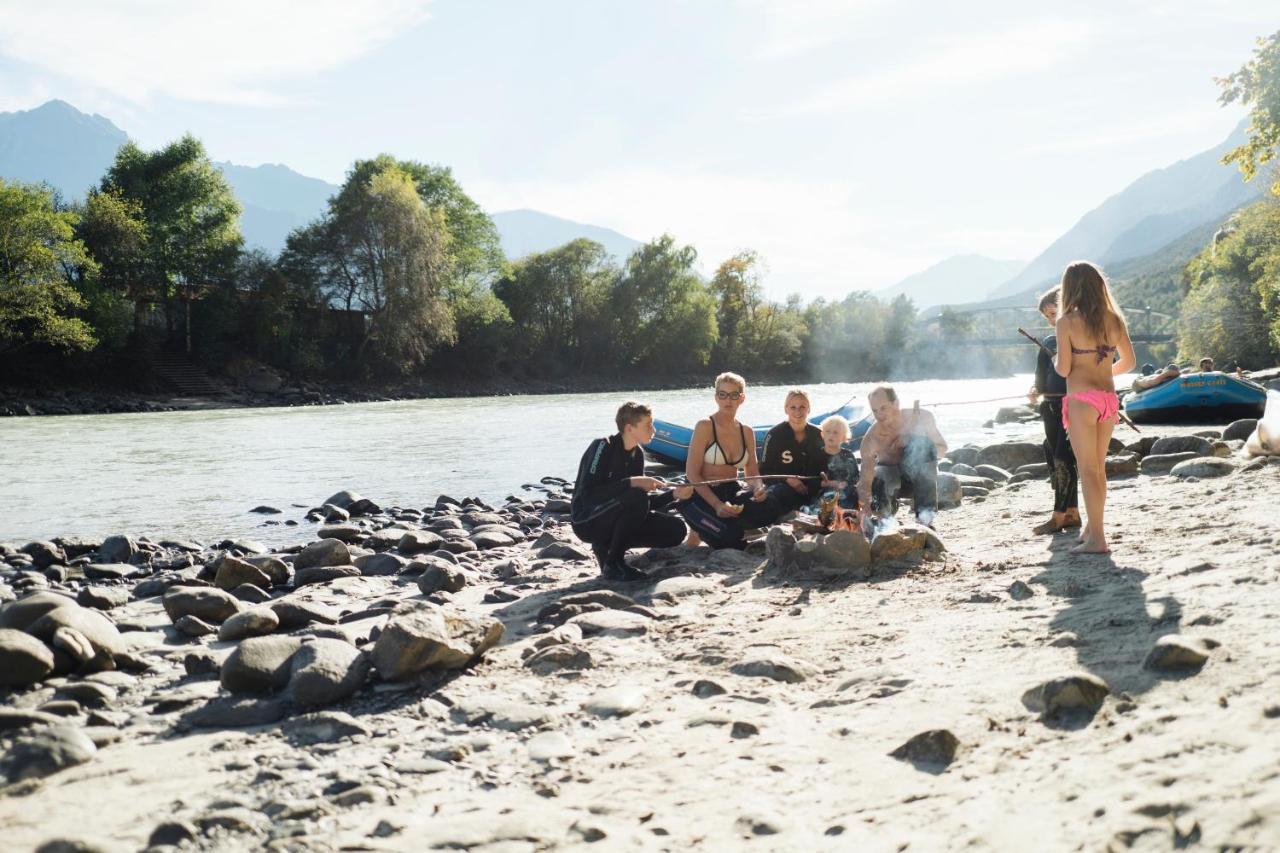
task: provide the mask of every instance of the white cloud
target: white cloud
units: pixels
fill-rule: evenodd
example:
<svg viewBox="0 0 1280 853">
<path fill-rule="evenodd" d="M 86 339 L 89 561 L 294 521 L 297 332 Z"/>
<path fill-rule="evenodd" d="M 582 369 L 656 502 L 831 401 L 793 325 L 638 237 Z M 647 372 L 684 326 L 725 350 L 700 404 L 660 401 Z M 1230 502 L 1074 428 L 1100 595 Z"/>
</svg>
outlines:
<svg viewBox="0 0 1280 853">
<path fill-rule="evenodd" d="M 569 219 L 608 227 L 642 241 L 666 232 L 698 249 L 703 273 L 711 274 L 718 264 L 742 249 L 754 249 L 764 257 L 770 271 L 764 286 L 776 299 L 797 291 L 807 298 L 841 298 L 852 290 L 873 289 L 922 268 L 914 245 L 900 253 L 879 243 L 872 229 L 873 221 L 855 210 L 856 184 L 837 180 L 809 181 L 784 178 L 637 170 L 608 173 L 572 181 L 502 183 L 468 180 L 465 186 L 489 211 L 529 207 Z"/>
<path fill-rule="evenodd" d="M 1071 52 L 1085 44 L 1095 28 L 1082 22 L 1048 21 L 1028 24 L 997 32 L 952 36 L 924 41 L 916 56 L 895 67 L 861 74 L 831 83 L 800 99 L 791 110 L 798 113 L 836 113 L 867 105 L 902 101 L 923 96 L 944 94 L 960 88 L 1054 68 L 1080 54 Z"/>
<path fill-rule="evenodd" d="M 763 60 L 778 60 L 792 58 L 842 41 L 855 34 L 870 12 L 887 5 L 883 0 L 748 0 L 746 5 L 760 14 L 764 28 L 763 39 L 755 46 L 754 57 Z"/>
<path fill-rule="evenodd" d="M 196 101 L 258 105 L 278 104 L 289 100 L 278 93 L 279 84 L 344 65 L 427 18 L 429 0 L 310 0 L 301 3 L 282 0 L 116 0 L 70 4 L 0 0 L 0 56 L 136 103 L 163 96 Z"/>
</svg>

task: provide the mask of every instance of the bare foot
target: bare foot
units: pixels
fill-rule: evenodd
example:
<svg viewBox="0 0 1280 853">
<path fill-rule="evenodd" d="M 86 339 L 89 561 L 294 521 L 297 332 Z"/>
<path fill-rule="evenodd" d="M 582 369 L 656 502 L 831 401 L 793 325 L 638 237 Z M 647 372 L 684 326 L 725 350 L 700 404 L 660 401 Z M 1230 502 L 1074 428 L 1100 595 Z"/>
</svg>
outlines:
<svg viewBox="0 0 1280 853">
<path fill-rule="evenodd" d="M 690 529 L 687 537 L 684 543 L 687 546 L 692 547 L 696 547 L 700 545 L 702 541 L 699 535 L 694 530 Z"/>
<path fill-rule="evenodd" d="M 1053 534 L 1062 529 L 1063 525 L 1056 512 L 1053 517 L 1033 527 L 1032 532 L 1038 535 L 1048 535 Z"/>
<path fill-rule="evenodd" d="M 1110 553 L 1110 549 L 1104 541 L 1100 542 L 1095 542 L 1091 540 L 1082 543 L 1070 549 L 1070 553 L 1075 554 L 1105 554 Z"/>
<path fill-rule="evenodd" d="M 1063 515 L 1063 520 L 1061 526 L 1064 528 L 1071 528 L 1080 527 L 1082 524 L 1081 516 L 1077 510 L 1067 510 Z"/>
</svg>

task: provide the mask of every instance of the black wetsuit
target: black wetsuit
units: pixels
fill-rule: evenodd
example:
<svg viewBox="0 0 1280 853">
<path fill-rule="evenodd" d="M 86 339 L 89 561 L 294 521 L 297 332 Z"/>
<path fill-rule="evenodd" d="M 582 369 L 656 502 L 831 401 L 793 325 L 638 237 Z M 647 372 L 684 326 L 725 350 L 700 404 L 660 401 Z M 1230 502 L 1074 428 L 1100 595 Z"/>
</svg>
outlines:
<svg viewBox="0 0 1280 853">
<path fill-rule="evenodd" d="M 860 475 L 860 463 L 853 451 L 845 447 L 841 447 L 837 453 L 827 455 L 827 460 L 824 469 L 828 480 L 836 482 L 842 481 L 846 483 L 843 489 L 838 490 L 838 502 L 841 507 L 847 509 L 856 509 L 860 506 L 857 494 L 857 485 Z"/>
<path fill-rule="evenodd" d="M 1045 431 L 1044 452 L 1054 493 L 1054 512 L 1061 513 L 1078 507 L 1078 476 L 1077 461 L 1069 442 L 1067 430 L 1062 426 L 1063 396 L 1042 398 L 1039 409 Z M 1049 355 L 1040 349 L 1037 360 L 1035 378 L 1035 388 L 1039 393 L 1065 395 L 1067 390 L 1066 379 L 1058 374 Z M 1044 338 L 1043 345 L 1056 354 L 1057 346 L 1056 335 L 1050 334 Z"/>
<path fill-rule="evenodd" d="M 629 477 L 644 475 L 644 456 L 640 447 L 625 450 L 621 433 L 592 441 L 582 457 L 571 504 L 572 527 L 578 538 L 591 544 L 598 557 L 620 562 L 629 548 L 673 547 L 685 540 L 686 526 L 680 519 L 656 510 L 668 505 L 675 499 L 672 491 L 651 497 L 644 490 L 630 486 Z"/>
<path fill-rule="evenodd" d="M 792 475 L 801 479 L 806 490 L 799 492 L 784 480 L 765 481 L 768 494 L 764 501 L 745 503 L 741 519 L 745 527 L 762 527 L 774 523 L 784 515 L 818 498 L 821 490 L 821 480 L 828 458 L 819 427 L 806 423 L 804 440 L 798 440 L 789 422 L 784 421 L 772 428 L 766 436 L 760 470 L 765 475 Z"/>
</svg>

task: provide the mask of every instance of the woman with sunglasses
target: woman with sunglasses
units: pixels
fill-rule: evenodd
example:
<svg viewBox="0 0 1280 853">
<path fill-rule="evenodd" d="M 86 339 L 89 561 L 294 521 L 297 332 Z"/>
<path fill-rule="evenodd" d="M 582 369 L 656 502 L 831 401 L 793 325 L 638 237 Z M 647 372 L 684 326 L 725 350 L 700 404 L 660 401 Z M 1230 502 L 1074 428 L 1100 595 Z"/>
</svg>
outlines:
<svg viewBox="0 0 1280 853">
<path fill-rule="evenodd" d="M 703 541 L 714 548 L 744 548 L 744 528 L 739 518 L 747 499 L 762 501 L 766 495 L 764 488 L 758 485 L 754 493 L 744 492 L 736 479 L 740 470 L 750 477 L 759 475 L 754 432 L 737 420 L 737 413 L 745 398 L 745 380 L 737 374 L 726 372 L 717 377 L 715 383 L 716 412 L 696 424 L 690 443 L 686 467 L 688 482 L 695 485 L 694 497 L 678 505 L 678 510 L 691 528 L 690 545 Z M 706 480 L 736 480 L 718 485 L 696 485 Z"/>
</svg>

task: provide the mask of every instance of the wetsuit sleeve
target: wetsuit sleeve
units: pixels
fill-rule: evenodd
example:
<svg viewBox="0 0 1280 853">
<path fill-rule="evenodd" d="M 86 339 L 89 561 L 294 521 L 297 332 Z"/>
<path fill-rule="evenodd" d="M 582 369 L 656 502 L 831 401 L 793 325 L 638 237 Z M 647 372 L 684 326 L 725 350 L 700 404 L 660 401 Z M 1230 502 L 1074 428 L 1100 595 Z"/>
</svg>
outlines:
<svg viewBox="0 0 1280 853">
<path fill-rule="evenodd" d="M 608 439 L 601 438 L 592 442 L 581 460 L 577 479 L 575 483 L 574 502 L 583 507 L 595 506 L 612 498 L 620 496 L 629 486 L 629 480 L 624 478 L 609 480 L 610 467 L 609 462 L 610 448 Z"/>
<path fill-rule="evenodd" d="M 759 466 L 760 474 L 765 475 L 773 475 L 787 473 L 783 468 L 781 457 L 784 442 L 778 434 L 778 427 L 774 426 L 766 435 L 762 458 Z"/>
<path fill-rule="evenodd" d="M 809 496 L 817 496 L 821 490 L 821 484 L 822 476 L 827 466 L 828 457 L 825 451 L 820 430 L 814 428 L 807 431 L 806 440 L 808 445 L 806 470 L 802 472 Z"/>
<path fill-rule="evenodd" d="M 1052 368 L 1049 357 L 1043 350 L 1038 350 L 1035 374 L 1034 386 L 1037 392 L 1044 394 L 1047 390 L 1047 385 L 1048 375 Z"/>
</svg>

